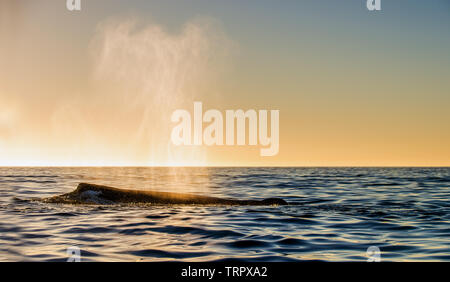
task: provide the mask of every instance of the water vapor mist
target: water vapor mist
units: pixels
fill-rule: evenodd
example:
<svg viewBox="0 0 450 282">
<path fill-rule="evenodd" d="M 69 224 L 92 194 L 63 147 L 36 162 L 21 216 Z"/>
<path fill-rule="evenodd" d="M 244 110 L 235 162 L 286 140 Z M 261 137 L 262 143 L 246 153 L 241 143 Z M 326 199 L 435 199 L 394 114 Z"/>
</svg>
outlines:
<svg viewBox="0 0 450 282">
<path fill-rule="evenodd" d="M 92 52 L 95 64 L 94 73 L 96 79 L 104 87 L 100 87 L 100 96 L 117 109 L 112 119 L 120 118 L 116 121 L 122 128 L 117 129 L 127 133 L 127 148 L 139 161 L 148 164 L 184 164 L 179 161 L 201 164 L 206 159 L 201 148 L 174 148 L 169 141 L 171 125 L 170 115 L 173 110 L 188 105 L 192 105 L 192 101 L 208 93 L 208 87 L 224 61 L 229 43 L 221 31 L 208 20 L 195 20 L 187 23 L 177 32 L 169 32 L 159 25 L 153 24 L 142 26 L 134 19 L 124 21 L 108 21 L 100 24 L 92 44 Z M 123 124 L 124 119 L 129 122 Z"/>
</svg>

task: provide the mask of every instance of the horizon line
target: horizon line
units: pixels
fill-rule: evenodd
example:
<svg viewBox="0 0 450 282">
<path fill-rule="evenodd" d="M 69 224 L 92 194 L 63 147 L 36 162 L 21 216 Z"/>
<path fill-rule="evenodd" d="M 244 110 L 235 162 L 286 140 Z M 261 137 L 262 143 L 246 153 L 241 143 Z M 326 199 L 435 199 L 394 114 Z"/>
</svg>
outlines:
<svg viewBox="0 0 450 282">
<path fill-rule="evenodd" d="M 275 166 L 265 165 L 258 166 L 252 165 L 217 165 L 195 166 L 183 165 L 185 166 L 155 165 L 151 165 L 147 166 L 137 165 L 136 166 L 130 165 L 66 165 L 29 165 L 31 166 L 23 165 L 14 165 L 10 166 L 6 165 L 0 165 L 0 168 L 450 168 L 450 165 L 431 165 L 427 166 L 421 165 L 383 165 L 381 166 L 377 165 L 373 166 L 359 165 L 350 166 L 352 165 L 332 165 L 328 166 L 326 165 L 306 166 L 298 165 L 300 166 L 292 165 L 293 166 L 285 165 L 273 165 Z"/>
</svg>

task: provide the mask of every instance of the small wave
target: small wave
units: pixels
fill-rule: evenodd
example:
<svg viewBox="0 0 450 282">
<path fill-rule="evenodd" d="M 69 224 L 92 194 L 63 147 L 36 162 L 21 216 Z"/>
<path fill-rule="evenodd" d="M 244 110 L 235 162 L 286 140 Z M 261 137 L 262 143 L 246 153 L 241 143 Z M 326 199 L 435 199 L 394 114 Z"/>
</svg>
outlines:
<svg viewBox="0 0 450 282">
<path fill-rule="evenodd" d="M 76 234 L 87 233 L 85 234 L 96 233 L 115 233 L 119 231 L 115 229 L 110 227 L 89 227 L 85 228 L 79 227 L 73 227 L 63 231 L 62 233 Z"/>
<path fill-rule="evenodd" d="M 270 243 L 265 241 L 259 240 L 237 240 L 239 241 L 234 241 L 222 244 L 230 248 L 246 249 L 249 248 L 258 248 L 267 247 L 271 245 Z"/>
<path fill-rule="evenodd" d="M 187 234 L 202 235 L 203 237 L 214 238 L 236 237 L 240 237 L 245 236 L 239 232 L 228 230 L 221 230 L 213 229 L 215 230 L 200 228 L 185 226 L 163 226 L 165 227 L 160 227 L 148 228 L 149 231 L 165 233 L 172 234 Z"/>
<path fill-rule="evenodd" d="M 276 243 L 280 245 L 297 246 L 307 245 L 306 241 L 304 240 L 293 238 L 287 238 L 280 240 L 276 242 Z"/>
<path fill-rule="evenodd" d="M 209 252 L 184 252 L 166 251 L 155 249 L 144 249 L 146 250 L 141 250 L 126 252 L 126 253 L 141 257 L 160 258 L 171 258 L 176 259 L 191 258 L 207 256 L 214 254 L 215 253 Z"/>
</svg>

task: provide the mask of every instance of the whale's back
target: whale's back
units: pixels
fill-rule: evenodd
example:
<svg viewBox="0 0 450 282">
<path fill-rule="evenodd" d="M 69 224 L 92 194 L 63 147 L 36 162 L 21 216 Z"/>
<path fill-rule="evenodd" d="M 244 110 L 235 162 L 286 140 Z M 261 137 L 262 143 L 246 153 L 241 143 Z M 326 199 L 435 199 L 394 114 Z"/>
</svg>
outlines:
<svg viewBox="0 0 450 282">
<path fill-rule="evenodd" d="M 171 204 L 200 205 L 287 205 L 287 202 L 279 198 L 269 198 L 261 201 L 257 200 L 246 200 L 228 199 L 182 193 L 166 192 L 143 190 L 122 189 L 101 185 L 85 183 L 80 183 L 76 189 L 69 193 L 48 198 L 43 201 L 53 203 L 86 204 L 104 204 L 127 203 Z"/>
</svg>

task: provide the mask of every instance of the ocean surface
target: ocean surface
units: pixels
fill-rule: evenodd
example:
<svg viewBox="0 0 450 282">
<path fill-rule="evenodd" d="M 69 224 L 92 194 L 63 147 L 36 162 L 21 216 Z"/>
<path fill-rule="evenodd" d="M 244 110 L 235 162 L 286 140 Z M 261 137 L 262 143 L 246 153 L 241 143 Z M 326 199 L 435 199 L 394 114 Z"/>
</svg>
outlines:
<svg viewBox="0 0 450 282">
<path fill-rule="evenodd" d="M 67 249 L 74 246 L 81 250 L 81 261 L 223 261 L 232 260 L 255 261 L 367 261 L 369 247 L 378 248 L 381 261 L 450 261 L 450 168 L 0 168 L 0 261 L 67 261 Z M 146 205 L 83 205 L 52 204 L 30 199 L 49 197 L 74 190 L 79 182 L 86 182 L 128 188 L 189 193 L 228 198 L 257 199 L 280 197 L 293 204 L 288 206 L 168 206 Z"/>
</svg>

